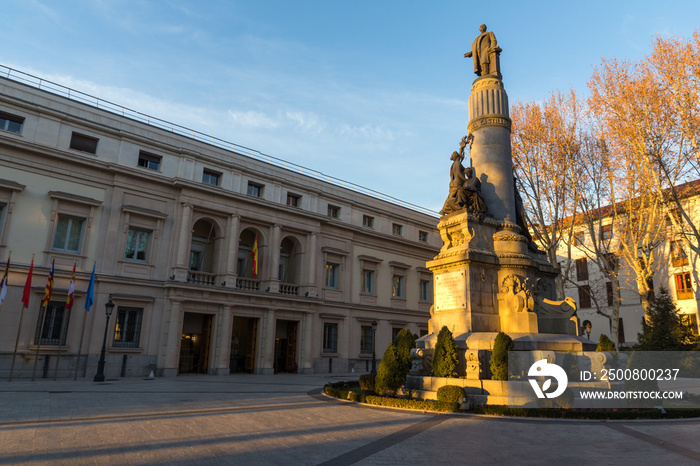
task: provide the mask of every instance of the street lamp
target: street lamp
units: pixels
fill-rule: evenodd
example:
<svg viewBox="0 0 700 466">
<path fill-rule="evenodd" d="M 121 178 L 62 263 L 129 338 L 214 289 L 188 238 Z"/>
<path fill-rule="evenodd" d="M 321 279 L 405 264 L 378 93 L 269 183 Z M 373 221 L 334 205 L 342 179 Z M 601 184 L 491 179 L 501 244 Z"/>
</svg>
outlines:
<svg viewBox="0 0 700 466">
<path fill-rule="evenodd" d="M 106 321 L 103 341 L 97 372 L 94 378 L 94 382 L 103 382 L 105 379 L 104 372 L 105 360 L 106 344 L 107 332 L 108 334 L 109 319 L 113 311 L 115 305 L 112 301 L 112 297 L 110 294 L 109 300 L 105 305 L 105 313 L 107 318 Z"/>
<path fill-rule="evenodd" d="M 590 335 L 592 328 L 592 324 L 589 320 L 585 320 L 583 323 L 584 331 L 586 332 L 587 336 L 587 337 L 590 341 Z"/>
<path fill-rule="evenodd" d="M 376 351 L 375 353 L 376 345 L 376 336 L 377 322 L 373 321 L 371 325 L 373 333 L 372 334 L 372 373 L 376 373 Z"/>
</svg>

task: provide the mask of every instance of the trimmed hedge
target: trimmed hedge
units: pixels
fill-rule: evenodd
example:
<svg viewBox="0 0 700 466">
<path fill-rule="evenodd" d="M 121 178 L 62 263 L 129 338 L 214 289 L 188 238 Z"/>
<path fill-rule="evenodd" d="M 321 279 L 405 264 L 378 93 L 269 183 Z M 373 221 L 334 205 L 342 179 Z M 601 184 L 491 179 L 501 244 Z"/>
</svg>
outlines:
<svg viewBox="0 0 700 466">
<path fill-rule="evenodd" d="M 465 398 L 465 393 L 462 387 L 454 385 L 444 385 L 446 386 L 439 387 L 437 391 L 437 397 L 438 401 L 446 401 L 459 403 L 464 396 Z"/>
<path fill-rule="evenodd" d="M 359 381 L 359 385 L 362 390 L 373 393 L 375 392 L 375 373 L 370 373 L 368 374 L 364 374 L 360 376 Z"/>
<path fill-rule="evenodd" d="M 445 412 L 459 412 L 459 403 L 454 402 L 425 400 L 424 401 L 395 398 L 389 398 L 377 396 L 365 396 L 365 403 L 382 406 L 404 408 Z"/>
</svg>

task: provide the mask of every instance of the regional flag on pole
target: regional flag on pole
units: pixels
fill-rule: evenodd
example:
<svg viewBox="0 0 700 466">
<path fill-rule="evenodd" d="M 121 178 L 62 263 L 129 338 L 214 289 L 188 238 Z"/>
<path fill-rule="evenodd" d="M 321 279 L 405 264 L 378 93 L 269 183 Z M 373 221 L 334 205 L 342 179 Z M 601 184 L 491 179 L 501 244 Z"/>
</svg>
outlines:
<svg viewBox="0 0 700 466">
<path fill-rule="evenodd" d="M 252 266 L 253 278 L 257 278 L 258 266 L 258 236 L 256 235 L 254 244 L 253 249 L 251 255 L 253 262 Z"/>
<path fill-rule="evenodd" d="M 25 285 L 23 292 L 22 302 L 27 309 L 29 306 L 29 302 L 31 291 L 31 287 L 33 267 L 33 256 Z"/>
<path fill-rule="evenodd" d="M 0 306 L 1 306 L 6 296 L 7 292 L 7 284 L 9 271 L 10 257 L 8 254 L 8 258 L 5 270 L 0 285 Z"/>
<path fill-rule="evenodd" d="M 54 272 L 55 258 L 52 262 L 51 270 L 48 277 L 43 300 L 42 301 L 42 307 L 46 307 L 50 301 L 52 297 L 53 288 L 54 284 Z"/>
<path fill-rule="evenodd" d="M 76 263 L 74 262 L 73 272 L 72 273 L 71 280 L 68 291 L 68 296 L 66 304 L 66 309 L 72 309 L 74 301 L 75 278 Z"/>
<path fill-rule="evenodd" d="M 94 264 L 91 278 L 89 284 L 86 297 L 85 308 L 86 312 L 89 312 L 90 308 L 93 303 L 94 299 L 95 274 L 95 266 Z"/>
</svg>

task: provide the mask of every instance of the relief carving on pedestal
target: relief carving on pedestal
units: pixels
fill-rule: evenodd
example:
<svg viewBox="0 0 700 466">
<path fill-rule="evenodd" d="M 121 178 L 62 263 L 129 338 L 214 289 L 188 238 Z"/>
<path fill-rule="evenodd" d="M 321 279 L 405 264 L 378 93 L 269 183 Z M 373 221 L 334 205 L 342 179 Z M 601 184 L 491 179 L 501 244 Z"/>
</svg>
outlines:
<svg viewBox="0 0 700 466">
<path fill-rule="evenodd" d="M 529 283 L 529 279 L 521 277 L 517 275 L 511 274 L 504 278 L 501 286 L 500 293 L 507 307 L 512 313 L 521 312 L 532 312 L 534 309 L 533 286 Z"/>
</svg>

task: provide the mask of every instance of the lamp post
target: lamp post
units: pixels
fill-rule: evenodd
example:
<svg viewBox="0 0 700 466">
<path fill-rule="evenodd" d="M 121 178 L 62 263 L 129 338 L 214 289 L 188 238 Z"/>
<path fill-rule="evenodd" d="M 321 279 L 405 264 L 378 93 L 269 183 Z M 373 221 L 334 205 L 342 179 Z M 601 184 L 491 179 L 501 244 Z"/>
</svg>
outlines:
<svg viewBox="0 0 700 466">
<path fill-rule="evenodd" d="M 373 333 L 372 334 L 372 373 L 376 373 L 376 351 L 375 353 L 376 345 L 376 336 L 377 322 L 373 321 L 371 325 Z"/>
<path fill-rule="evenodd" d="M 590 335 L 592 328 L 592 324 L 589 320 L 585 320 L 583 323 L 584 331 L 586 332 L 587 336 L 587 337 L 590 341 Z"/>
<path fill-rule="evenodd" d="M 112 301 L 112 297 L 110 294 L 109 301 L 105 305 L 105 313 L 107 318 L 106 321 L 103 341 L 97 372 L 94 378 L 94 382 L 103 382 L 105 379 L 104 372 L 105 360 L 106 344 L 107 332 L 108 334 L 109 319 L 113 311 L 115 305 Z"/>
</svg>

